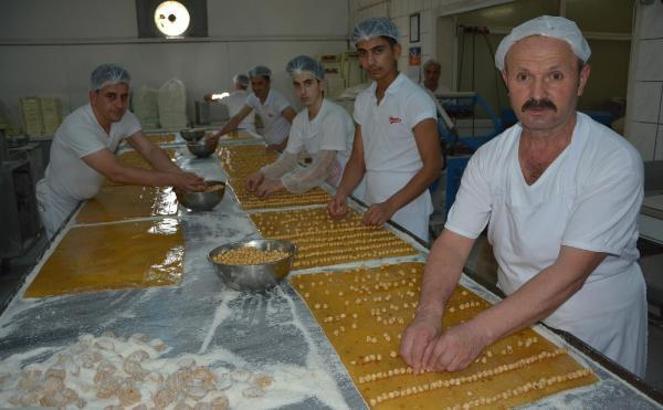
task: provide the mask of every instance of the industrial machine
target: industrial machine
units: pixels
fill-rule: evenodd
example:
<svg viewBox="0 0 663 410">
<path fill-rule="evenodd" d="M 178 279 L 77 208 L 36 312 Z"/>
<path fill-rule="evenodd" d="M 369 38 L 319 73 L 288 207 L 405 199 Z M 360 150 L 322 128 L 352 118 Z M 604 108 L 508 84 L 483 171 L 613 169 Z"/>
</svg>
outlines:
<svg viewBox="0 0 663 410">
<path fill-rule="evenodd" d="M 36 202 L 35 188 L 37 172 L 43 172 L 43 163 L 41 155 L 41 149 L 36 143 L 32 148 L 26 147 L 21 150 L 10 149 L 10 145 L 2 130 L 0 130 L 0 191 L 3 195 L 0 199 L 0 215 L 2 222 L 2 228 L 0 232 L 0 258 L 5 264 L 5 260 L 21 255 L 30 247 L 41 231 L 41 226 Z"/>
<path fill-rule="evenodd" d="M 442 139 L 447 149 L 447 170 L 445 204 L 446 215 L 454 202 L 457 191 L 460 186 L 461 177 L 472 153 L 482 145 L 503 131 L 503 126 L 501 120 L 485 99 L 475 92 L 451 92 L 439 96 L 440 103 L 454 122 L 454 127 L 447 126 L 448 121 L 439 122 L 438 128 Z"/>
</svg>

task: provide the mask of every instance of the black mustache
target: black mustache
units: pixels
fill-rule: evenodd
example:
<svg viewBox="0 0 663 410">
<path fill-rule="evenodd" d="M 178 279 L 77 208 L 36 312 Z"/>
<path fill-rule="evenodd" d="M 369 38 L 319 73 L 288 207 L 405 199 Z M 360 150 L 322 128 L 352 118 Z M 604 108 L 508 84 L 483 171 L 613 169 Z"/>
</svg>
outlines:
<svg viewBox="0 0 663 410">
<path fill-rule="evenodd" d="M 546 108 L 553 109 L 556 113 L 557 109 L 553 102 L 547 99 L 538 100 L 531 98 L 524 103 L 521 109 L 522 113 L 523 112 L 529 109 Z"/>
</svg>

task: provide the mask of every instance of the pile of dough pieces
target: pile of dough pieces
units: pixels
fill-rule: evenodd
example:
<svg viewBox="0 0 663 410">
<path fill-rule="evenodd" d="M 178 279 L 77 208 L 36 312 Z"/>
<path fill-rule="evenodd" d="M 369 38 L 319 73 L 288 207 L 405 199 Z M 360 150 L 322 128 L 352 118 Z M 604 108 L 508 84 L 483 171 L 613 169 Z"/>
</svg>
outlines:
<svg viewBox="0 0 663 410">
<path fill-rule="evenodd" d="M 214 369 L 198 364 L 193 356 L 184 356 L 168 359 L 161 357 L 169 348 L 161 339 L 151 339 L 142 334 L 135 334 L 127 338 L 119 338 L 109 331 L 98 337 L 88 334 L 80 336 L 78 342 L 55 354 L 44 363 L 30 365 L 21 370 L 17 368 L 17 374 L 0 373 L 0 397 L 10 394 L 0 405 L 81 408 L 103 408 L 107 410 L 131 409 L 139 410 L 151 408 L 166 409 L 224 410 L 230 408 L 231 403 L 224 392 L 231 388 L 239 389 L 245 398 L 256 398 L 264 396 L 274 380 L 269 374 L 255 373 L 245 368 L 225 369 Z"/>
</svg>

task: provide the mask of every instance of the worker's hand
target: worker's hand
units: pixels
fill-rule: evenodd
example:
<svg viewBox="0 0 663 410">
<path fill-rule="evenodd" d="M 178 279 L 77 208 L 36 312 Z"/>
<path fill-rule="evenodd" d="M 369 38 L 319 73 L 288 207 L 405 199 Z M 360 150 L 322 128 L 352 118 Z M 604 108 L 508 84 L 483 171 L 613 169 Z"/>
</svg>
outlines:
<svg viewBox="0 0 663 410">
<path fill-rule="evenodd" d="M 284 189 L 284 186 L 280 179 L 276 180 L 266 179 L 256 188 L 256 196 L 261 198 L 265 198 L 274 193 L 280 190 Z"/>
<path fill-rule="evenodd" d="M 213 97 L 212 99 L 213 94 L 211 93 L 209 93 L 204 96 L 204 100 L 208 103 L 214 102 L 213 101 Z"/>
<path fill-rule="evenodd" d="M 396 210 L 394 209 L 386 202 L 383 202 L 371 205 L 363 216 L 362 223 L 369 226 L 381 226 L 385 224 L 392 216 Z"/>
<path fill-rule="evenodd" d="M 187 172 L 180 172 L 171 174 L 172 180 L 173 178 L 172 185 L 176 188 L 185 191 L 202 191 L 206 189 L 207 185 L 203 178 L 193 173 Z"/>
<path fill-rule="evenodd" d="M 436 371 L 458 371 L 464 369 L 472 363 L 486 346 L 488 344 L 480 329 L 476 328 L 474 322 L 470 321 L 451 328 L 442 333 L 431 343 L 427 347 L 424 353 L 424 368 Z"/>
<path fill-rule="evenodd" d="M 264 175 L 259 171 L 248 176 L 246 180 L 246 187 L 248 191 L 253 192 L 254 192 L 263 181 L 264 179 Z"/>
<path fill-rule="evenodd" d="M 418 313 L 414 320 L 410 324 L 403 333 L 400 348 L 400 355 L 409 366 L 413 368 L 414 372 L 418 373 L 425 369 L 424 362 L 424 354 L 427 348 L 431 343 L 441 332 L 441 326 L 442 320 L 440 316 L 428 313 Z"/>
<path fill-rule="evenodd" d="M 346 196 L 337 193 L 328 204 L 327 208 L 329 216 L 333 219 L 340 219 L 346 216 L 349 210 L 347 205 L 347 201 Z"/>
</svg>

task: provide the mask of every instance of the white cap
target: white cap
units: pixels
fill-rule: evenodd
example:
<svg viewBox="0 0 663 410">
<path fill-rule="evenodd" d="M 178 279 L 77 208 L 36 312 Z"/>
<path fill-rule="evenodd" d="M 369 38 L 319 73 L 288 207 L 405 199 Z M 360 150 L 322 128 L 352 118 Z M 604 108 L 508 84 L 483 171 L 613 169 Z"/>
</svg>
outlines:
<svg viewBox="0 0 663 410">
<path fill-rule="evenodd" d="M 107 85 L 112 85 L 122 83 L 130 84 L 130 76 L 127 70 L 116 64 L 102 64 L 95 68 L 90 77 L 90 90 L 96 91 L 101 89 Z"/>
<path fill-rule="evenodd" d="M 576 56 L 585 63 L 591 55 L 591 50 L 586 40 L 582 34 L 576 23 L 563 17 L 544 15 L 528 21 L 512 29 L 509 35 L 503 38 L 498 47 L 495 56 L 495 62 L 496 66 L 500 71 L 504 71 L 506 54 L 515 43 L 524 38 L 535 35 L 539 35 L 558 39 L 567 42 Z"/>
<path fill-rule="evenodd" d="M 356 24 L 353 29 L 350 38 L 352 44 L 356 46 L 358 42 L 372 39 L 378 37 L 387 37 L 392 39 L 398 43 L 400 34 L 396 25 L 388 17 L 370 17 Z"/>
<path fill-rule="evenodd" d="M 310 73 L 319 80 L 323 80 L 325 72 L 324 69 L 320 63 L 314 59 L 305 55 L 301 55 L 296 57 L 289 61 L 286 67 L 286 71 L 292 76 L 300 74 L 304 72 L 308 72 Z"/>
</svg>

